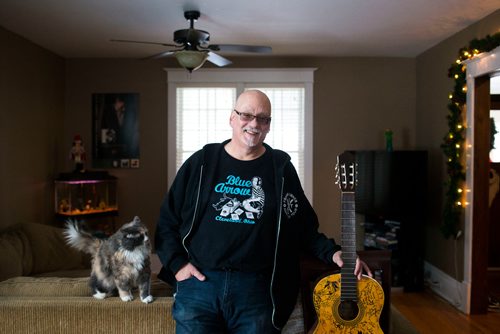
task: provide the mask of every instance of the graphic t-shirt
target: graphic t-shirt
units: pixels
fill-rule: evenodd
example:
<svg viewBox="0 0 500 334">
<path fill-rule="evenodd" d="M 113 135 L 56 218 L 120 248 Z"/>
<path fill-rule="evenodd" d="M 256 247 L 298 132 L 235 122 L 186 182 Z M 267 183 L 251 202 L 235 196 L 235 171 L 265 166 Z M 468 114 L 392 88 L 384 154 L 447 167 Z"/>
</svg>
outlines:
<svg viewBox="0 0 500 334">
<path fill-rule="evenodd" d="M 241 161 L 230 156 L 226 151 L 222 150 L 217 172 L 211 190 L 210 200 L 204 212 L 199 226 L 188 245 L 191 256 L 191 262 L 196 266 L 202 269 L 231 269 L 249 272 L 261 272 L 271 268 L 274 256 L 274 250 L 276 235 L 277 216 L 276 197 L 271 155 L 267 150 L 260 158 L 249 161 Z"/>
</svg>

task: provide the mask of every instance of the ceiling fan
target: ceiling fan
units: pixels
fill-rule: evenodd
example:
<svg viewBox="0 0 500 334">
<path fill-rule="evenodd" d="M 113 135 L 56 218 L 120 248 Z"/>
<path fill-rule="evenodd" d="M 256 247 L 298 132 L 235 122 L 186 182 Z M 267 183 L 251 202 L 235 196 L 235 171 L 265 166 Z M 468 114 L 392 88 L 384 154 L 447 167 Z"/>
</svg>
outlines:
<svg viewBox="0 0 500 334">
<path fill-rule="evenodd" d="M 189 29 L 175 30 L 173 39 L 176 44 L 163 43 L 157 42 L 138 41 L 128 40 L 112 39 L 113 42 L 122 42 L 163 45 L 169 47 L 175 47 L 176 49 L 164 51 L 160 53 L 147 57 L 146 59 L 154 59 L 174 55 L 181 66 L 191 72 L 201 67 L 206 60 L 220 67 L 226 66 L 232 63 L 231 61 L 214 52 L 214 51 L 227 52 L 271 53 L 272 48 L 268 46 L 238 45 L 239 44 L 223 44 L 213 45 L 209 44 L 210 34 L 206 31 L 194 28 L 194 23 L 200 16 L 200 11 L 185 11 L 184 16 L 190 23 Z"/>
</svg>

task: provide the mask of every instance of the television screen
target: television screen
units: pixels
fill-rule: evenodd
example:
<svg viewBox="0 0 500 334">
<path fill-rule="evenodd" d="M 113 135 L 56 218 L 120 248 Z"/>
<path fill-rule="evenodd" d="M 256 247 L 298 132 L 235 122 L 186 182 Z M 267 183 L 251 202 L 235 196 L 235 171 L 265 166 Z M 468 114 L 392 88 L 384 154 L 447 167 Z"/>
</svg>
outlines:
<svg viewBox="0 0 500 334">
<path fill-rule="evenodd" d="M 410 216 L 414 218 L 425 216 L 426 206 L 427 172 L 427 151 L 395 151 L 391 152 L 381 151 L 355 151 L 358 175 L 356 190 L 356 211 L 363 214 L 379 216 L 388 219 L 400 219 Z"/>
</svg>

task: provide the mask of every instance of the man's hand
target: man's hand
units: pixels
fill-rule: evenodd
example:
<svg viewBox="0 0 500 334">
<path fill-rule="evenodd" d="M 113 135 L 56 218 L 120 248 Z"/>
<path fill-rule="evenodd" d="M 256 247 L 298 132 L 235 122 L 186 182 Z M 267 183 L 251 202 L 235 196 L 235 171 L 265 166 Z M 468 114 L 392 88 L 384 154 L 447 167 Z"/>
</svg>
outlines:
<svg viewBox="0 0 500 334">
<path fill-rule="evenodd" d="M 366 263 L 359 259 L 359 255 L 356 259 L 356 262 L 354 271 L 355 277 L 356 275 L 359 281 L 362 278 L 363 270 L 366 272 L 369 277 L 373 277 L 373 275 L 370 269 Z M 342 254 L 342 251 L 338 251 L 333 254 L 332 261 L 340 267 L 344 266 L 343 265 Z"/>
<path fill-rule="evenodd" d="M 204 281 L 206 278 L 195 266 L 190 263 L 188 263 L 178 271 L 175 275 L 175 277 L 178 282 L 181 281 L 188 279 L 194 276 L 195 277 L 200 281 Z"/>
</svg>

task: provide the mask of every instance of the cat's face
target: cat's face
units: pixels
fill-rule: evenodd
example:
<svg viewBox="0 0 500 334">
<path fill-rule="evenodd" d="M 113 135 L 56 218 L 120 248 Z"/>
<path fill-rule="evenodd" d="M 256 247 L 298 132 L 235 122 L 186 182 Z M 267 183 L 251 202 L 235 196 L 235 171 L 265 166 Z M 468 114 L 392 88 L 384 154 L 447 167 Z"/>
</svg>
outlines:
<svg viewBox="0 0 500 334">
<path fill-rule="evenodd" d="M 125 225 L 119 230 L 121 235 L 121 247 L 128 251 L 132 251 L 138 247 L 146 247 L 149 251 L 150 247 L 150 242 L 147 228 L 142 224 L 140 220 L 136 217 L 132 222 Z"/>
</svg>

